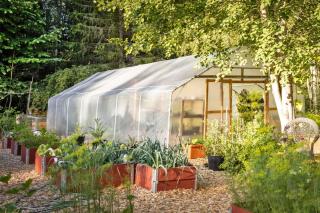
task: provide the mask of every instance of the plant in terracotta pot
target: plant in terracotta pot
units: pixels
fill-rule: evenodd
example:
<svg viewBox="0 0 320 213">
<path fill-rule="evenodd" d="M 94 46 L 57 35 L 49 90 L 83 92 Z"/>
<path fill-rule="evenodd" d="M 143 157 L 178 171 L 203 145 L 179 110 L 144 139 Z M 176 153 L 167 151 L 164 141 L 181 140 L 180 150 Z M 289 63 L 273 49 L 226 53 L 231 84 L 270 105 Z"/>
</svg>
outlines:
<svg viewBox="0 0 320 213">
<path fill-rule="evenodd" d="M 197 138 L 194 138 L 189 141 L 188 146 L 188 157 L 189 159 L 204 158 L 206 156 L 205 151 L 204 142 L 206 141 L 201 137 Z"/>
<path fill-rule="evenodd" d="M 142 187 L 152 191 L 152 192 L 163 191 L 181 188 L 188 189 L 196 189 L 196 168 L 190 165 L 186 154 L 181 144 L 172 146 L 166 146 L 160 143 L 160 141 L 147 138 L 138 145 L 133 151 L 133 157 L 134 161 L 138 163 L 136 167 L 135 184 Z"/>
<path fill-rule="evenodd" d="M 54 158 L 50 155 L 50 151 L 54 148 L 58 147 L 60 140 L 58 136 L 55 133 L 49 132 L 44 129 L 42 129 L 40 133 L 37 137 L 36 139 L 39 146 L 35 155 L 35 168 L 36 172 L 40 175 L 45 175 L 48 169 L 48 167 L 54 163 Z"/>
<path fill-rule="evenodd" d="M 228 131 L 225 125 L 217 121 L 209 123 L 209 126 L 207 136 L 204 141 L 205 152 L 208 157 L 208 168 L 214 171 L 219 171 L 223 170 L 220 167 L 224 160 L 224 153 L 226 145 L 228 141 Z"/>
</svg>

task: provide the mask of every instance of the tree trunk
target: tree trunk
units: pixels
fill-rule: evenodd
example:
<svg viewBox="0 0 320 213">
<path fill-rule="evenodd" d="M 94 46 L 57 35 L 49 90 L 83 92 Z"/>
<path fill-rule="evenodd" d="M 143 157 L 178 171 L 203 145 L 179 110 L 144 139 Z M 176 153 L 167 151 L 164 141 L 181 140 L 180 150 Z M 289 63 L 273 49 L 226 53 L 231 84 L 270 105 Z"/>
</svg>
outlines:
<svg viewBox="0 0 320 213">
<path fill-rule="evenodd" d="M 294 119 L 294 107 L 293 102 L 292 83 L 290 82 L 285 83 L 287 84 L 280 84 L 280 77 L 277 75 L 271 75 L 272 92 L 276 104 L 277 110 L 279 117 L 281 126 L 281 130 L 283 131 L 286 124 L 293 119 Z"/>
</svg>

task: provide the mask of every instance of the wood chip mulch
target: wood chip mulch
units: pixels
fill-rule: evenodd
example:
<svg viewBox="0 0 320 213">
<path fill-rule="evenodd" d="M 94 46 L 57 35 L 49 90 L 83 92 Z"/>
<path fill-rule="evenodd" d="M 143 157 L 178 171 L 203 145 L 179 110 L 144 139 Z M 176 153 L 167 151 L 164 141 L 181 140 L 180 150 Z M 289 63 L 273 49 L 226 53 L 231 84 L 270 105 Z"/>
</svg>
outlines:
<svg viewBox="0 0 320 213">
<path fill-rule="evenodd" d="M 134 212 L 209 212 L 213 212 L 220 213 L 227 212 L 231 202 L 231 196 L 228 190 L 226 174 L 223 172 L 216 172 L 209 170 L 205 167 L 206 159 L 197 159 L 190 162 L 198 168 L 198 190 L 175 190 L 163 192 L 152 193 L 142 188 L 136 186 L 132 186 L 132 194 L 135 196 L 134 201 Z M 0 205 L 10 202 L 15 202 L 18 207 L 24 212 L 52 212 L 49 207 L 60 201 L 61 195 L 58 189 L 50 183 L 47 177 L 38 176 L 34 170 L 34 165 L 25 165 L 20 160 L 20 156 L 14 156 L 10 154 L 10 150 L 0 148 L 0 176 L 12 172 L 12 178 L 8 185 L 0 183 Z M 32 188 L 37 190 L 30 198 L 23 194 L 13 195 L 9 195 L 3 192 L 12 187 L 16 186 L 29 178 L 33 179 Z"/>
</svg>

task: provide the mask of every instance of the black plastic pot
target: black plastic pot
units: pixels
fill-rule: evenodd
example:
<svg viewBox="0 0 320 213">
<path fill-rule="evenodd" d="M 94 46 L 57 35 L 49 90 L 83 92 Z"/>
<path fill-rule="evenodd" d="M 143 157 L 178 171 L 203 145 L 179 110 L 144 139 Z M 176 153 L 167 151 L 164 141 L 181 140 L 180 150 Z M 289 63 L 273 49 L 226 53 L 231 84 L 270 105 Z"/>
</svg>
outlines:
<svg viewBox="0 0 320 213">
<path fill-rule="evenodd" d="M 83 145 L 83 144 L 85 140 L 85 136 L 80 136 L 77 138 L 77 142 L 79 146 Z"/>
<path fill-rule="evenodd" d="M 223 169 L 220 169 L 220 165 L 223 163 L 224 159 L 222 156 L 208 156 L 208 166 L 210 170 L 216 171 L 220 171 Z"/>
</svg>

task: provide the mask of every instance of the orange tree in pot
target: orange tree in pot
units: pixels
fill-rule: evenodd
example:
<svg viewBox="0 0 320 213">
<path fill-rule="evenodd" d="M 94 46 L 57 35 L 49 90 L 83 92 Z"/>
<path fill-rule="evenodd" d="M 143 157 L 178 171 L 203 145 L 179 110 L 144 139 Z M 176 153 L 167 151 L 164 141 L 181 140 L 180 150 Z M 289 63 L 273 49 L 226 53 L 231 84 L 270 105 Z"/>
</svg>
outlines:
<svg viewBox="0 0 320 213">
<path fill-rule="evenodd" d="M 141 142 L 133 151 L 133 160 L 137 163 L 136 169 L 135 180 L 135 184 L 139 186 L 147 189 L 153 192 L 164 191 L 181 188 L 188 189 L 196 189 L 197 177 L 196 168 L 190 165 L 186 154 L 184 150 L 181 145 L 170 146 L 168 147 L 160 143 L 160 141 L 147 138 L 146 140 Z"/>
</svg>

